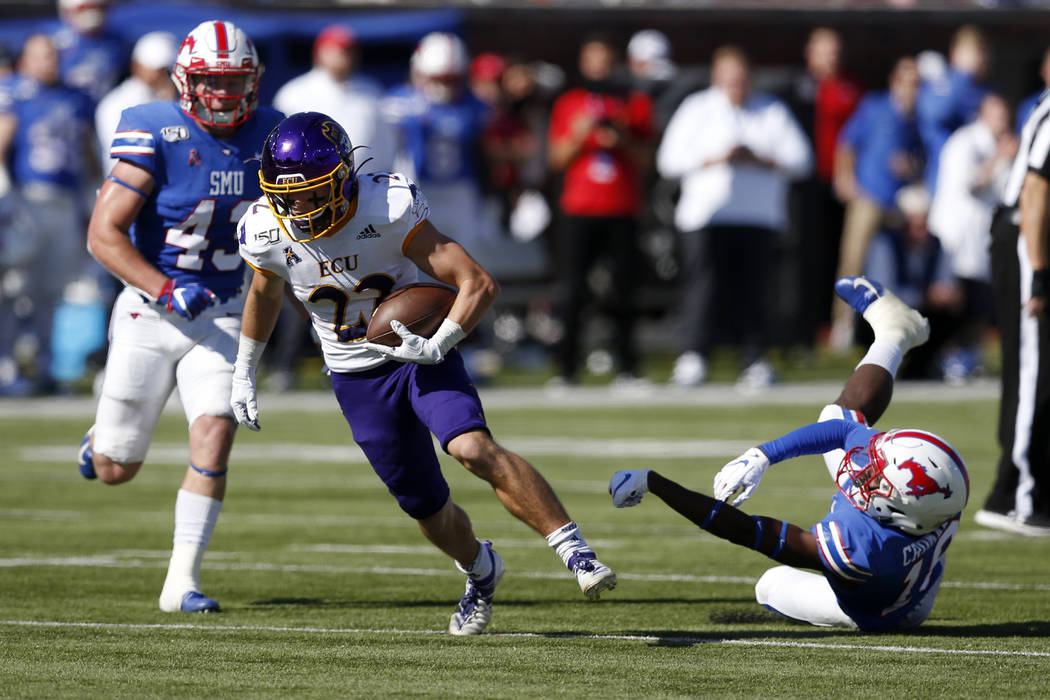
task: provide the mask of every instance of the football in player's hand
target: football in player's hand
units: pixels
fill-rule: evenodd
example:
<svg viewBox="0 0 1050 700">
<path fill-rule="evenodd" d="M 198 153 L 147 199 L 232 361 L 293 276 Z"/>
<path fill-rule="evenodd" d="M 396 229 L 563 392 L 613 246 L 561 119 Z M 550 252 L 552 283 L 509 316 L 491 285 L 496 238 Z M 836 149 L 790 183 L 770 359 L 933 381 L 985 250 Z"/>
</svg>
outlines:
<svg viewBox="0 0 1050 700">
<path fill-rule="evenodd" d="M 435 284 L 419 283 L 406 286 L 394 291 L 383 300 L 373 313 L 366 331 L 366 339 L 371 342 L 394 347 L 401 345 L 401 338 L 390 327 L 390 320 L 401 321 L 412 333 L 429 338 L 438 328 L 447 315 L 455 299 L 456 292 L 450 288 Z"/>
</svg>

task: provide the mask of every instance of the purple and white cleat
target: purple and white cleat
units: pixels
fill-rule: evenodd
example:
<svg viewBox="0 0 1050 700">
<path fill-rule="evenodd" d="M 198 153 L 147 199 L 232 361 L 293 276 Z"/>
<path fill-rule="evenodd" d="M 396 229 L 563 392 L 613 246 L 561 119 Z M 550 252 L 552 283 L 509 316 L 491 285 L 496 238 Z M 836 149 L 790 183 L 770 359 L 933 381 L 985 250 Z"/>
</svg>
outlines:
<svg viewBox="0 0 1050 700">
<path fill-rule="evenodd" d="M 501 557 L 492 547 L 491 541 L 482 542 L 483 552 L 489 555 L 492 567 L 490 574 L 479 581 L 468 575 L 464 594 L 451 617 L 448 630 L 450 634 L 457 636 L 475 635 L 483 633 L 492 619 L 492 605 L 495 589 L 504 574 L 505 566 Z"/>
</svg>

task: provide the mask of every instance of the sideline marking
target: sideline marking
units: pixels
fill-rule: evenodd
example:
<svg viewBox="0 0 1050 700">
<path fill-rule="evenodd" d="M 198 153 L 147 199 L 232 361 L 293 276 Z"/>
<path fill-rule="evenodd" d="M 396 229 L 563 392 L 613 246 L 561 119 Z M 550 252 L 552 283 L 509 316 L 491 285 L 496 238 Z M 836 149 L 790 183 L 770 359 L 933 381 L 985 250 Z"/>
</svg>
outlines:
<svg viewBox="0 0 1050 700">
<path fill-rule="evenodd" d="M 745 646 L 877 651 L 896 653 L 935 653 L 952 655 L 987 656 L 1050 657 L 1050 652 L 976 649 L 962 649 L 853 644 L 707 638 L 703 637 L 562 633 L 519 633 L 496 633 L 480 636 L 491 638 L 577 639 L 634 641 L 651 643 L 696 644 L 724 644 L 736 646 Z M 447 636 L 447 632 L 440 630 L 298 627 L 280 626 L 216 625 L 75 622 L 18 620 L 0 620 L 0 624 L 9 626 L 99 629 L 219 631 L 217 632 L 263 632 L 329 634 L 354 634 Z"/>
<path fill-rule="evenodd" d="M 213 562 L 208 565 L 208 570 L 301 572 L 332 574 L 366 574 L 408 576 L 432 576 L 463 577 L 456 569 L 343 566 L 308 564 L 274 564 L 262 562 Z M 10 568 L 39 566 L 121 568 L 158 568 L 167 566 L 167 558 L 159 558 L 149 561 L 138 559 L 123 559 L 117 554 L 76 557 L 26 557 L 0 558 L 0 568 Z M 617 572 L 618 579 L 654 582 L 715 583 L 755 585 L 757 579 L 752 577 L 684 574 L 650 574 Z M 983 590 L 1050 591 L 1050 584 L 1029 584 L 1005 582 L 986 582 L 942 581 L 941 586 L 947 588 Z M 548 580 L 569 580 L 567 572 L 515 571 L 514 577 Z M 146 557 L 152 557 L 154 553 L 146 553 Z M 232 553 L 222 553 L 228 557 Z"/>
</svg>

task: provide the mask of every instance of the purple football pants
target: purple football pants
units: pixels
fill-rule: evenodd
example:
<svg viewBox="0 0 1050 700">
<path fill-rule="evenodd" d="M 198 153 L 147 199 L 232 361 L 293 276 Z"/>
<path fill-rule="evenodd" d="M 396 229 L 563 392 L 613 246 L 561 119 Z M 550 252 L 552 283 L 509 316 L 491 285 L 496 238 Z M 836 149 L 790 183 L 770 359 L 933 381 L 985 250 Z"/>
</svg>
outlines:
<svg viewBox="0 0 1050 700">
<path fill-rule="evenodd" d="M 415 519 L 423 519 L 436 513 L 449 499 L 449 488 L 442 474 L 431 436 L 435 435 L 445 451 L 451 439 L 468 431 L 487 428 L 480 399 L 458 352 L 454 350 L 438 365 L 390 362 L 369 370 L 351 373 L 332 373 L 333 389 L 356 442 L 364 452 L 372 466 L 403 510 Z"/>
</svg>

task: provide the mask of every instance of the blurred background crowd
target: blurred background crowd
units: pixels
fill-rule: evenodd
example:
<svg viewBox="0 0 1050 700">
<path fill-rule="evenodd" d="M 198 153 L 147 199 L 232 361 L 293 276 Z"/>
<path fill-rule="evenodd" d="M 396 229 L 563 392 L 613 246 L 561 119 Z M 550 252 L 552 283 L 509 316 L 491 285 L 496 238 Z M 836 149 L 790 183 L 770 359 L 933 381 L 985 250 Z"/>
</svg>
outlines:
<svg viewBox="0 0 1050 700">
<path fill-rule="evenodd" d="M 479 23 L 447 11 L 266 13 L 228 6 L 59 0 L 57 15 L 0 19 L 0 363 L 0 396 L 86 391 L 105 358 L 107 313 L 119 285 L 86 254 L 84 234 L 98 184 L 111 165 L 107 147 L 125 106 L 175 97 L 168 73 L 184 31 L 206 18 L 231 19 L 256 41 L 266 67 L 261 101 L 288 113 L 315 109 L 336 118 L 350 134 L 366 171 L 404 171 L 422 185 L 437 228 L 462 242 L 504 285 L 500 302 L 464 349 L 479 381 L 511 368 L 537 372 L 556 390 L 599 375 L 628 390 L 660 382 L 688 388 L 708 381 L 712 354 L 729 352 L 740 389 L 756 391 L 776 381 L 785 366 L 866 343 L 848 307 L 832 301 L 832 281 L 839 275 L 868 273 L 932 319 L 932 341 L 909 356 L 902 377 L 964 382 L 985 370 L 985 350 L 996 336 L 989 289 L 988 227 L 1027 112 L 1050 80 L 1050 54 L 1036 38 L 1010 47 L 1009 78 L 994 66 L 1003 40 L 1012 30 L 999 15 L 973 15 L 929 33 L 896 17 L 906 39 L 877 43 L 848 11 L 798 16 L 782 34 L 715 15 L 606 15 L 601 9 L 542 35 L 542 22 L 516 27 L 517 14 L 489 12 Z M 300 386 L 315 351 L 303 320 L 284 312 L 266 359 L 268 389 Z"/>
</svg>

